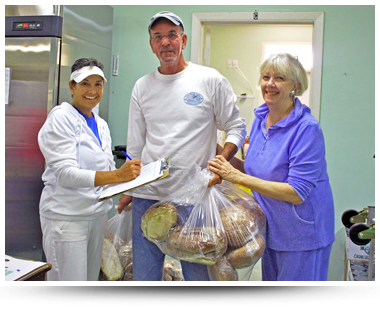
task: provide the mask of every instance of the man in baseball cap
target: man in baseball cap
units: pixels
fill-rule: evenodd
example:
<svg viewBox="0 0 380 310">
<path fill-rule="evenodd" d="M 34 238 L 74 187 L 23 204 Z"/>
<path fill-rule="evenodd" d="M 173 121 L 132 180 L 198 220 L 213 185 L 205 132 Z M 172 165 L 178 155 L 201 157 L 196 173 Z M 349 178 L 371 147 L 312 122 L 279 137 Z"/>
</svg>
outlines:
<svg viewBox="0 0 380 310">
<path fill-rule="evenodd" d="M 149 23 L 150 47 L 161 63 L 156 70 L 138 79 L 133 89 L 129 109 L 127 152 L 132 158 L 141 158 L 143 166 L 160 158 L 169 157 L 172 164 L 168 177 L 136 189 L 121 196 L 118 205 L 119 214 L 132 199 L 133 281 L 161 281 L 163 277 L 163 270 L 165 255 L 156 244 L 145 238 L 141 229 L 141 220 L 148 208 L 175 192 L 186 183 L 185 179 L 194 164 L 203 168 L 207 168 L 209 160 L 216 156 L 217 136 L 217 129 L 227 132 L 224 147 L 219 153 L 229 161 L 242 145 L 246 136 L 245 125 L 239 114 L 239 110 L 236 104 L 236 97 L 229 82 L 218 72 L 214 69 L 195 64 L 185 60 L 183 53 L 187 43 L 187 36 L 184 32 L 183 20 L 172 12 L 165 11 L 154 14 Z M 210 281 L 207 265 L 181 260 L 182 273 L 186 281 Z M 209 180 L 209 187 L 221 182 L 221 178 L 217 174 Z M 182 210 L 178 210 L 181 217 Z"/>
<path fill-rule="evenodd" d="M 148 27 L 149 34 L 153 24 L 158 20 L 156 19 L 165 18 L 171 21 L 173 24 L 182 26 L 181 27 L 183 33 L 184 31 L 184 26 L 181 18 L 175 14 L 171 12 L 167 11 L 163 11 L 156 14 L 152 17 Z"/>
</svg>

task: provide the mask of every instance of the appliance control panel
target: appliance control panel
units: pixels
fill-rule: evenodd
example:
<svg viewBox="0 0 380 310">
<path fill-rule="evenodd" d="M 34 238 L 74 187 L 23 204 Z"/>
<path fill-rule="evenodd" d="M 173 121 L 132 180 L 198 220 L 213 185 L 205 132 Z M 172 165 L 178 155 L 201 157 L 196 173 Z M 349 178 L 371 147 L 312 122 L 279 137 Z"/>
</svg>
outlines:
<svg viewBox="0 0 380 310">
<path fill-rule="evenodd" d="M 62 38 L 62 28 L 63 20 L 61 16 L 38 15 L 40 16 L 5 16 L 5 37 L 55 37 Z"/>
<path fill-rule="evenodd" d="M 43 22 L 41 21 L 23 22 L 19 22 L 15 21 L 14 23 L 13 21 L 12 29 L 15 31 L 20 31 L 35 30 L 39 30 L 39 31 L 43 29 Z"/>
</svg>

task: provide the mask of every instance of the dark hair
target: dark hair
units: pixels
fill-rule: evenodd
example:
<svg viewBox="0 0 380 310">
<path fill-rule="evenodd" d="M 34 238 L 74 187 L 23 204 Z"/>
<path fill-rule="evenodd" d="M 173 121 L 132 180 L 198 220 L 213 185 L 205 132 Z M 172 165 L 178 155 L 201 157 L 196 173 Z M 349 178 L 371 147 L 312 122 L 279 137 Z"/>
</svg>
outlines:
<svg viewBox="0 0 380 310">
<path fill-rule="evenodd" d="M 84 67 L 88 66 L 92 67 L 95 66 L 103 70 L 104 67 L 102 63 L 97 60 L 93 58 L 82 58 L 75 61 L 71 68 L 71 73 Z M 73 80 L 70 82 L 74 85 L 77 83 Z"/>
</svg>

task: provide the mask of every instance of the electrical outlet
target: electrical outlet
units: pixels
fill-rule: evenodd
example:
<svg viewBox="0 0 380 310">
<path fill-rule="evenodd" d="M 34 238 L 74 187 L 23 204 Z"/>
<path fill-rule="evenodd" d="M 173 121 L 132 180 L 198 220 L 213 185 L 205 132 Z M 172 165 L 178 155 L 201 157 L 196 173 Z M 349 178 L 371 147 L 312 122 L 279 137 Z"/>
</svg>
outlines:
<svg viewBox="0 0 380 310">
<path fill-rule="evenodd" d="M 238 68 L 238 60 L 233 60 L 232 63 L 232 68 Z"/>
<path fill-rule="evenodd" d="M 232 61 L 232 60 L 228 60 L 228 68 L 232 68 L 232 64 L 233 66 Z"/>
</svg>

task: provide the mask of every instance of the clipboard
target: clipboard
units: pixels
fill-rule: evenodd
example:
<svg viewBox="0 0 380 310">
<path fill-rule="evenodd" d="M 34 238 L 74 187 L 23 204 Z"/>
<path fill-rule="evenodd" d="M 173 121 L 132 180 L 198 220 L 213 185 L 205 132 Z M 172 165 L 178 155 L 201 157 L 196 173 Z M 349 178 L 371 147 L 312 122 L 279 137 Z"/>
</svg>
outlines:
<svg viewBox="0 0 380 310">
<path fill-rule="evenodd" d="M 170 163 L 170 158 L 163 158 L 147 165 L 142 166 L 140 175 L 135 179 L 127 182 L 111 184 L 105 186 L 98 200 L 100 202 L 118 195 L 131 190 L 141 187 L 145 185 L 167 177 L 169 174 L 169 169 L 172 165 Z"/>
<path fill-rule="evenodd" d="M 52 265 L 48 263 L 29 260 L 29 259 L 16 258 L 5 254 L 5 281 L 24 281 L 36 279 L 40 279 L 44 274 L 52 268 Z"/>
</svg>

